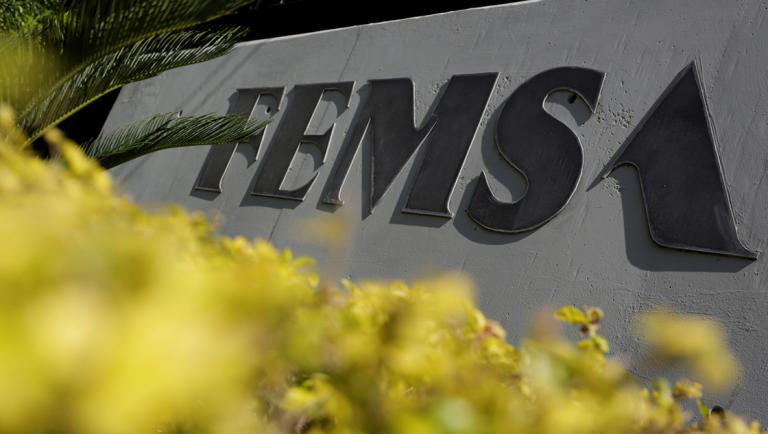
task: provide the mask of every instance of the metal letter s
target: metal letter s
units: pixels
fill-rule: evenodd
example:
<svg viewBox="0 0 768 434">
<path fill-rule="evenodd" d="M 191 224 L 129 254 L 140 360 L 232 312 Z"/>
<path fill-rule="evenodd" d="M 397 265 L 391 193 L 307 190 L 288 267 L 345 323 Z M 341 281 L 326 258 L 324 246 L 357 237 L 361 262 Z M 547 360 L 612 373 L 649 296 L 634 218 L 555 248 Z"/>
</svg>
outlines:
<svg viewBox="0 0 768 434">
<path fill-rule="evenodd" d="M 543 103 L 552 92 L 563 89 L 570 90 L 582 98 L 594 113 L 599 97 L 604 74 L 591 69 L 572 67 L 562 67 L 542 72 L 520 86 L 506 102 L 499 117 L 496 135 L 496 144 L 501 155 L 512 165 L 521 171 L 527 182 L 526 192 L 520 200 L 512 203 L 499 202 L 493 195 L 483 173 L 473 194 L 468 210 L 469 216 L 480 225 L 492 231 L 514 233 L 533 230 L 549 221 L 564 208 L 572 196 L 580 179 L 583 163 L 583 152 L 578 137 L 567 127 L 544 110 Z"/>
</svg>

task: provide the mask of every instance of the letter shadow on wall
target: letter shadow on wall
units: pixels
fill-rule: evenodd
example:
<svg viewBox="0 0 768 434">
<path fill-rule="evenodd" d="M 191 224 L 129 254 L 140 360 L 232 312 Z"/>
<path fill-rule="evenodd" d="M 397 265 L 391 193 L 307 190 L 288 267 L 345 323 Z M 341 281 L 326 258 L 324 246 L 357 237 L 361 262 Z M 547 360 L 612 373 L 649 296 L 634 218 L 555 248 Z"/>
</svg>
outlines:
<svg viewBox="0 0 768 434">
<path fill-rule="evenodd" d="M 621 195 L 621 207 L 624 218 L 624 240 L 627 252 L 627 258 L 631 264 L 642 270 L 649 271 L 703 271 L 723 273 L 734 273 L 755 262 L 751 259 L 663 247 L 654 242 L 648 230 L 648 218 L 635 168 L 630 166 L 622 166 L 616 168 L 609 176 L 618 182 Z"/>
<path fill-rule="evenodd" d="M 637 268 L 647 271 L 721 272 L 728 273 L 738 272 L 755 261 L 751 259 L 674 249 L 660 246 L 650 236 L 648 227 L 647 214 L 644 204 L 640 184 L 635 168 L 630 166 L 622 166 L 616 168 L 609 176 L 618 182 L 620 190 L 627 260 Z"/>
</svg>

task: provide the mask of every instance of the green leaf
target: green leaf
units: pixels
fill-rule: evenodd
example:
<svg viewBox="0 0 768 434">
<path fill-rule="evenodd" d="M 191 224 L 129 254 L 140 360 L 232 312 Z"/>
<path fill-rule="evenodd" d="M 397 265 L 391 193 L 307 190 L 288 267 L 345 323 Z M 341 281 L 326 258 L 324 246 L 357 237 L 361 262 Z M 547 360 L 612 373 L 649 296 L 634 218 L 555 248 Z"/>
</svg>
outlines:
<svg viewBox="0 0 768 434">
<path fill-rule="evenodd" d="M 604 312 L 600 308 L 596 307 L 587 307 L 586 310 L 586 316 L 591 324 L 596 324 L 600 322 L 604 316 Z"/>
<path fill-rule="evenodd" d="M 577 347 L 583 350 L 594 351 L 604 354 L 607 354 L 610 350 L 609 344 L 607 340 L 602 336 L 596 335 L 584 340 L 578 342 Z"/>
<path fill-rule="evenodd" d="M 700 399 L 696 401 L 697 403 L 697 408 L 704 421 L 705 421 L 709 418 L 710 412 L 709 408 L 708 408 Z"/>
<path fill-rule="evenodd" d="M 164 149 L 203 145 L 213 145 L 243 142 L 264 129 L 267 122 L 250 120 L 244 115 L 221 115 L 211 114 L 202 116 L 180 117 L 174 113 L 165 113 L 126 126 L 106 135 L 101 135 L 92 142 L 84 145 L 86 154 L 96 159 L 107 169 L 149 153 Z"/>
<path fill-rule="evenodd" d="M 3 55 L 4 63 L 9 63 L 12 68 L 0 68 L 0 99 L 17 108 L 21 125 L 30 137 L 30 143 L 45 131 L 104 94 L 131 82 L 148 78 L 168 69 L 208 60 L 225 53 L 248 32 L 243 28 L 201 27 L 204 23 L 233 12 L 254 0 L 79 0 L 65 3 L 65 7 L 48 7 L 48 12 L 38 19 L 38 31 L 22 33 L 27 43 L 35 49 L 15 51 L 16 59 Z M 39 66 L 35 59 L 42 58 L 41 53 L 48 53 L 56 67 Z M 34 63 L 36 68 L 16 67 Z M 39 0 L 48 4 L 51 0 Z"/>
<path fill-rule="evenodd" d="M 594 347 L 599 351 L 606 354 L 610 351 L 610 346 L 608 341 L 602 336 L 597 335 L 590 338 L 593 343 Z"/>
<path fill-rule="evenodd" d="M 60 35 L 43 33 L 39 36 L 50 45 L 57 45 L 73 65 L 82 62 L 86 63 L 147 38 L 162 34 L 196 26 L 231 13 L 254 0 L 79 0 L 72 3 L 66 12 L 53 17 L 50 21 L 55 21 L 61 29 Z"/>
<path fill-rule="evenodd" d="M 30 35 L 42 45 L 59 53 L 67 68 L 51 77 L 51 86 L 56 87 L 99 59 L 144 40 L 165 33 L 170 33 L 197 26 L 233 12 L 239 8 L 254 1 L 252 0 L 79 0 L 70 2 L 66 8 L 45 17 L 37 35 Z"/>
<path fill-rule="evenodd" d="M 46 95 L 37 103 L 20 116 L 20 122 L 23 128 L 29 132 L 30 142 L 37 138 L 48 128 L 57 124 L 91 102 L 110 91 L 129 83 L 151 77 L 169 69 L 209 60 L 225 53 L 245 34 L 246 29 L 235 27 L 203 27 L 155 36 L 119 50 L 94 62 L 53 89 L 45 89 Z"/>
<path fill-rule="evenodd" d="M 559 309 L 555 314 L 555 319 L 567 323 L 574 325 L 587 325 L 589 321 L 586 315 L 583 311 L 578 308 L 574 306 L 566 306 Z"/>
</svg>

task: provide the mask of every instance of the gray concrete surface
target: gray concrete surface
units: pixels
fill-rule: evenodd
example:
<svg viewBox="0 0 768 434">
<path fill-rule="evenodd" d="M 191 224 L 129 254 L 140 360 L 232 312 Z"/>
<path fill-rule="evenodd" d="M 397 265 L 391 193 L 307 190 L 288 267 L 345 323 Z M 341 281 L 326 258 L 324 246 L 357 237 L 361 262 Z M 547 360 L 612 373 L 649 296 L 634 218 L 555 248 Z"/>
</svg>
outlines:
<svg viewBox="0 0 768 434">
<path fill-rule="evenodd" d="M 602 182 L 598 178 L 614 154 L 678 72 L 693 60 L 699 65 L 740 237 L 749 249 L 764 251 L 768 240 L 768 25 L 768 0 L 540 0 L 243 44 L 226 57 L 173 71 L 123 89 L 108 122 L 107 129 L 160 112 L 183 110 L 185 114 L 225 113 L 236 88 L 280 86 L 348 80 L 358 81 L 349 110 L 341 112 L 331 99 L 317 111 L 310 131 L 321 131 L 336 120 L 338 128 L 325 164 L 320 166 L 318 180 L 303 203 L 249 196 L 250 186 L 276 124 L 272 125 L 257 156 L 251 147 L 241 146 L 229 166 L 221 194 L 193 192 L 193 186 L 208 152 L 207 147 L 165 151 L 114 169 L 120 183 L 139 203 L 155 205 L 171 202 L 221 216 L 222 234 L 264 238 L 302 254 L 323 255 L 320 249 L 302 242 L 297 228 L 304 219 L 327 215 L 332 211 L 318 205 L 328 174 L 360 100 L 359 90 L 368 79 L 410 77 L 416 84 L 417 119 L 421 119 L 439 95 L 440 86 L 456 73 L 500 72 L 496 88 L 451 200 L 453 220 L 399 213 L 411 175 L 409 162 L 371 215 L 361 210 L 363 152 L 357 155 L 343 192 L 347 204 L 335 213 L 350 216 L 352 240 L 342 262 L 343 275 L 355 278 L 411 278 L 437 271 L 459 269 L 471 274 L 477 284 L 479 305 L 508 329 L 513 343 L 525 334 L 533 313 L 543 306 L 601 305 L 608 315 L 605 332 L 614 344 L 613 354 L 627 361 L 642 378 L 654 373 L 637 359 L 638 343 L 628 332 L 633 314 L 658 306 L 715 317 L 724 323 L 744 368 L 741 384 L 729 393 L 706 400 L 768 421 L 768 273 L 765 253 L 756 261 L 659 248 L 650 240 L 636 173 L 624 167 Z M 492 139 L 499 106 L 516 87 L 537 72 L 560 66 L 587 66 L 607 73 L 597 113 L 589 119 L 584 107 L 567 102 L 567 95 L 552 95 L 546 106 L 580 136 L 586 158 L 581 182 L 567 209 L 542 228 L 522 235 L 504 235 L 487 232 L 471 222 L 464 212 L 476 179 L 483 170 L 494 180 L 492 187 L 500 199 L 511 200 L 524 192 L 522 177 L 501 160 Z M 288 180 L 299 186 L 312 174 L 312 158 L 297 159 Z"/>
</svg>

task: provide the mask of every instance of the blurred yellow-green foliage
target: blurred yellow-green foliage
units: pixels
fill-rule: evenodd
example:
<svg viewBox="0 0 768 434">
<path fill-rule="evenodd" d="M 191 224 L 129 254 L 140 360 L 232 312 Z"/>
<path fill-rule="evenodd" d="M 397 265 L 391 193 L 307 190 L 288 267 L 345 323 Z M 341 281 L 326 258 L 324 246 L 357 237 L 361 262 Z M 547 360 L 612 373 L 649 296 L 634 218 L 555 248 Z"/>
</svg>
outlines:
<svg viewBox="0 0 768 434">
<path fill-rule="evenodd" d="M 46 163 L 16 148 L 24 139 L 14 128 L 13 114 L 0 108 L 0 396 L 0 433 L 134 434 L 139 433 L 405 433 L 409 434 L 562 433 L 760 433 L 760 427 L 731 414 L 711 416 L 702 404 L 699 417 L 685 412 L 679 402 L 701 397 L 702 385 L 684 378 L 673 384 L 660 379 L 647 389 L 635 381 L 622 365 L 608 357 L 608 342 L 598 334 L 603 312 L 594 308 L 563 307 L 554 317 L 578 327 L 584 339 L 573 344 L 558 334 L 551 314 L 537 322 L 530 338 L 516 348 L 507 343 L 504 330 L 473 307 L 471 283 L 457 274 L 409 284 L 398 282 L 321 282 L 308 259 L 295 257 L 264 242 L 217 237 L 203 217 L 174 209 L 149 213 L 115 192 L 108 175 L 56 130 L 45 135 L 59 157 Z M 695 381 L 721 388 L 732 382 L 737 368 L 716 325 L 701 319 L 658 313 L 645 316 L 637 325 L 650 350 L 672 361 L 690 364 Z"/>
</svg>

